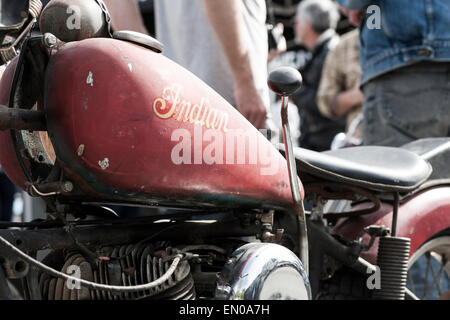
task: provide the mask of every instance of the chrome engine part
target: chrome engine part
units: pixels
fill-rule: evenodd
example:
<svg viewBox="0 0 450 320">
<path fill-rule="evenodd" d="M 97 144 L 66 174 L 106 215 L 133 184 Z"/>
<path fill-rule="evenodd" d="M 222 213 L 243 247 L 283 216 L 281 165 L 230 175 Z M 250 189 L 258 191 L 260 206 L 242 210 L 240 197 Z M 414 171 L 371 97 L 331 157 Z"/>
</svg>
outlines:
<svg viewBox="0 0 450 320">
<path fill-rule="evenodd" d="M 311 299 L 311 290 L 308 278 L 301 262 L 295 254 L 286 248 L 280 245 L 265 243 L 251 243 L 241 247 L 234 252 L 226 264 L 220 275 L 216 289 L 216 299 L 229 300 L 306 300 Z"/>
<path fill-rule="evenodd" d="M 126 41 L 137 44 L 144 47 L 149 49 L 158 53 L 162 52 L 165 46 L 161 42 L 156 39 L 152 37 L 138 32 L 125 30 L 123 31 L 118 31 L 114 32 L 113 37 L 114 39 L 118 39 L 124 41 Z"/>
<path fill-rule="evenodd" d="M 100 257 L 93 263 L 80 252 L 68 252 L 64 258 L 64 266 L 60 269 L 63 273 L 76 275 L 82 279 L 95 282 L 100 284 L 122 286 L 135 286 L 151 282 L 159 278 L 169 269 L 170 263 L 167 258 L 173 254 L 171 248 L 155 251 L 154 247 L 144 244 L 136 244 L 110 248 L 104 248 L 99 252 Z M 192 300 L 196 298 L 193 279 L 190 270 L 190 264 L 186 261 L 182 261 L 174 273 L 166 282 L 152 290 L 132 293 L 112 293 L 107 291 L 93 290 L 82 287 L 76 287 L 76 283 L 71 284 L 61 279 L 52 277 L 42 272 L 39 277 L 39 283 L 43 299 L 54 300 L 140 300 L 147 299 L 162 300 Z"/>
</svg>

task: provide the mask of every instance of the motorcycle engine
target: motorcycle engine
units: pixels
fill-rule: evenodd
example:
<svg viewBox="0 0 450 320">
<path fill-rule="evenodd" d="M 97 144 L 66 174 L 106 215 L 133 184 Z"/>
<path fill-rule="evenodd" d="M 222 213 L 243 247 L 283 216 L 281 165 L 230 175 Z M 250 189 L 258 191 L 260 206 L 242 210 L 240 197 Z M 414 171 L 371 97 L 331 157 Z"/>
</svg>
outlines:
<svg viewBox="0 0 450 320">
<path fill-rule="evenodd" d="M 78 251 L 72 251 L 64 252 L 56 251 L 45 258 L 47 263 L 67 274 L 71 274 L 82 279 L 104 285 L 119 286 L 136 286 L 155 281 L 168 271 L 170 264 L 168 258 L 175 252 L 169 247 L 162 249 L 154 245 L 140 244 L 103 248 L 98 252 L 99 258 L 94 261 L 85 254 Z M 46 300 L 140 300 L 147 299 L 158 300 L 162 299 L 171 300 L 191 300 L 195 299 L 194 283 L 189 263 L 185 261 L 181 261 L 172 276 L 164 283 L 151 290 L 129 293 L 116 293 L 100 290 L 93 290 L 83 287 L 73 287 L 64 280 L 52 277 L 45 273 L 40 273 L 39 282 L 42 298 Z"/>
<path fill-rule="evenodd" d="M 171 265 L 170 258 L 179 253 L 190 254 L 193 259 L 181 261 L 175 271 L 166 282 L 150 290 L 128 293 L 118 293 L 101 290 L 93 290 L 80 286 L 75 288 L 62 279 L 56 278 L 44 273 L 39 274 L 39 284 L 42 297 L 49 300 L 184 300 L 207 299 L 230 300 L 306 300 L 312 298 L 307 276 L 298 257 L 285 247 L 271 243 L 250 243 L 242 245 L 242 241 L 229 240 L 218 246 L 213 244 L 185 245 L 173 247 L 167 242 L 160 242 L 151 244 L 141 243 L 111 247 L 105 247 L 96 252 L 95 257 L 82 251 L 54 251 L 45 258 L 43 263 L 63 272 L 88 281 L 111 286 L 136 286 L 155 281 L 168 271 Z"/>
</svg>

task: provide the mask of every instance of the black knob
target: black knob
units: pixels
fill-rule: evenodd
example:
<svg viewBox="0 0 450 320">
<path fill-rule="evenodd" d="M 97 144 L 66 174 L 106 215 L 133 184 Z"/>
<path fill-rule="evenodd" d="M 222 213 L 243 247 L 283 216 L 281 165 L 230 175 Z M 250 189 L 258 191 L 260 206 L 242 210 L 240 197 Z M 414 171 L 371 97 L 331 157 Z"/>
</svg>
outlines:
<svg viewBox="0 0 450 320">
<path fill-rule="evenodd" d="M 268 84 L 271 90 L 277 94 L 283 96 L 290 96 L 299 89 L 302 85 L 302 77 L 299 71 L 291 67 L 280 67 L 270 73 L 268 80 Z"/>
</svg>

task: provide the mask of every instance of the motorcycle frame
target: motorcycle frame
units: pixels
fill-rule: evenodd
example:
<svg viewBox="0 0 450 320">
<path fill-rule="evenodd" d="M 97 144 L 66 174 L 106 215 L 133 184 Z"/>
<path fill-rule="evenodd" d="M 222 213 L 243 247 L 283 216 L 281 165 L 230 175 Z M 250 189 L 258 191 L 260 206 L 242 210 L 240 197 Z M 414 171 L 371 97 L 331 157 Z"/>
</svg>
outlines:
<svg viewBox="0 0 450 320">
<path fill-rule="evenodd" d="M 441 182 L 438 184 L 423 188 L 403 198 L 398 198 L 398 213 L 396 213 L 396 205 L 395 200 L 382 200 L 380 209 L 371 214 L 361 216 L 357 218 L 348 218 L 344 219 L 337 224 L 333 230 L 333 234 L 339 235 L 354 240 L 362 237 L 367 241 L 367 237 L 360 233 L 365 228 L 369 226 L 386 226 L 390 228 L 395 228 L 396 236 L 410 238 L 411 240 L 410 257 L 422 245 L 428 240 L 440 233 L 446 231 L 450 231 L 450 197 L 450 182 Z M 362 254 L 362 257 L 371 263 L 375 264 L 377 255 L 378 243 L 376 239 L 373 245 L 367 252 Z M 354 209 L 362 209 L 367 207 L 367 203 L 356 205 Z"/>
<path fill-rule="evenodd" d="M 309 215 L 308 226 L 308 237 L 311 244 L 310 253 L 311 268 L 310 273 L 310 281 L 314 297 L 320 288 L 321 275 L 326 268 L 330 276 L 343 265 L 366 276 L 374 271 L 377 261 L 379 237 L 367 232 L 368 228 L 378 227 L 382 230 L 387 228 L 394 236 L 411 238 L 410 257 L 424 244 L 429 240 L 443 233 L 450 233 L 450 197 L 450 181 L 440 181 L 427 183 L 417 190 L 408 194 L 379 193 L 368 190 L 361 190 L 357 194 L 366 194 L 366 200 L 357 202 L 352 192 L 341 191 L 335 194 L 327 192 L 321 194 L 317 185 L 327 186 L 328 182 L 324 181 L 309 183 L 305 177 L 304 182 L 307 199 L 314 204 L 313 213 Z M 345 199 L 355 201 L 350 212 L 325 213 L 321 210 L 324 202 L 330 200 L 341 201 Z M 330 257 L 335 261 L 323 266 L 324 255 Z M 353 186 L 343 185 L 343 190 L 357 190 Z M 411 293 L 407 291 L 407 298 L 415 298 Z M 323 217 L 327 218 L 328 226 L 324 225 Z M 314 189 L 314 194 L 307 193 Z"/>
</svg>

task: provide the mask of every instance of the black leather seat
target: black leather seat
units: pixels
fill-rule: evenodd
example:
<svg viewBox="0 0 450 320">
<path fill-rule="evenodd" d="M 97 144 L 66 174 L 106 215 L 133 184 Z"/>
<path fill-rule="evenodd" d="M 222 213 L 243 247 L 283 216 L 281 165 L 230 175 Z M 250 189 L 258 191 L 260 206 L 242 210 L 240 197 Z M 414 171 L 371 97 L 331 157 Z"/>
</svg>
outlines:
<svg viewBox="0 0 450 320">
<path fill-rule="evenodd" d="M 444 137 L 440 138 L 428 138 L 414 141 L 406 145 L 402 146 L 402 148 L 414 153 L 418 155 L 422 158 L 430 163 L 433 168 L 433 172 L 428 181 L 433 181 L 438 184 L 446 180 L 449 181 L 450 179 L 450 168 L 449 164 L 450 160 L 450 138 Z"/>
<path fill-rule="evenodd" d="M 324 152 L 321 153 L 299 148 L 294 149 L 299 176 L 303 172 L 328 180 L 347 183 L 377 191 L 404 192 L 409 192 L 417 188 L 426 181 L 433 171 L 431 165 L 416 154 L 403 149 L 387 147 L 369 146 L 364 146 Z M 280 150 L 284 150 L 284 146 L 280 146 Z"/>
</svg>

